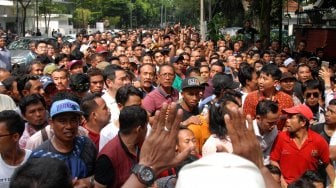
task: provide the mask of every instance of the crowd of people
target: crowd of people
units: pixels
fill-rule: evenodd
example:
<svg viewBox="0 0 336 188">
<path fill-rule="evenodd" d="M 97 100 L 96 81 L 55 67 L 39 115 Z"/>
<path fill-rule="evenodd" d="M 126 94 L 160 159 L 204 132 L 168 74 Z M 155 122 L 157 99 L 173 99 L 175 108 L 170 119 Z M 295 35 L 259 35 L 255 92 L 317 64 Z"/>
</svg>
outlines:
<svg viewBox="0 0 336 188">
<path fill-rule="evenodd" d="M 5 38 L 0 39 L 0 187 L 68 187 L 220 187 L 332 187 L 335 179 L 335 170 L 333 161 L 336 157 L 336 113 L 335 82 L 336 61 L 324 55 L 322 47 L 313 52 L 306 51 L 306 41 L 299 41 L 296 49 L 280 45 L 278 41 L 271 41 L 271 46 L 262 46 L 260 40 L 244 41 L 232 41 L 229 36 L 217 41 L 201 41 L 199 33 L 190 27 L 182 27 L 177 24 L 163 29 L 121 31 L 117 33 L 98 32 L 89 35 L 84 32 L 77 33 L 75 42 L 64 42 L 61 35 L 56 35 L 57 43 L 42 40 L 32 41 L 29 45 L 30 51 L 25 58 L 25 63 L 12 65 Z M 256 33 L 247 23 L 244 31 Z"/>
</svg>

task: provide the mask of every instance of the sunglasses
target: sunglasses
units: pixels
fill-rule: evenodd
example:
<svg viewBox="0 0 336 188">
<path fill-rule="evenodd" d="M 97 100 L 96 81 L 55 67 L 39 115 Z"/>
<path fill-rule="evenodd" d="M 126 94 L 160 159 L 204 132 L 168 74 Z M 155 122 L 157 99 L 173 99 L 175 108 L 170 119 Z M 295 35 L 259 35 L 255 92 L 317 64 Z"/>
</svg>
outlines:
<svg viewBox="0 0 336 188">
<path fill-rule="evenodd" d="M 312 96 L 315 98 L 319 97 L 319 93 L 318 92 L 314 92 L 312 93 L 306 93 L 306 97 L 309 98 Z"/>
</svg>

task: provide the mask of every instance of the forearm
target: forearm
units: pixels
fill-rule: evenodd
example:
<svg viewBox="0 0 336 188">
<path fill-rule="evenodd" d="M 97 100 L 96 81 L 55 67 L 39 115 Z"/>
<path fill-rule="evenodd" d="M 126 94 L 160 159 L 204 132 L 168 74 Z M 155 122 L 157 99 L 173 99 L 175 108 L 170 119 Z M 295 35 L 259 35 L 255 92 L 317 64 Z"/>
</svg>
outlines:
<svg viewBox="0 0 336 188">
<path fill-rule="evenodd" d="M 146 188 L 147 186 L 141 183 L 140 182 L 136 176 L 132 173 L 130 177 L 127 180 L 122 187 L 123 188 Z"/>
<path fill-rule="evenodd" d="M 261 172 L 265 182 L 266 187 L 269 188 L 280 188 L 280 186 L 274 179 L 269 171 L 266 167 L 262 167 L 261 169 L 260 167 L 260 172 Z"/>
<path fill-rule="evenodd" d="M 332 165 L 329 163 L 326 168 L 326 172 L 329 178 L 331 186 L 332 185 L 334 184 L 335 175 L 335 171 Z"/>
</svg>

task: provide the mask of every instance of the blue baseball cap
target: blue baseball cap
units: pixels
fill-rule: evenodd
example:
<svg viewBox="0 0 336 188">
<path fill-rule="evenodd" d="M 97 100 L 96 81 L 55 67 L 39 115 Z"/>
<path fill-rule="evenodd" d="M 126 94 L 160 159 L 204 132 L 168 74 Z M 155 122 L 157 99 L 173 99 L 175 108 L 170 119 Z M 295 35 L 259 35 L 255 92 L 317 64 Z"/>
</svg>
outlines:
<svg viewBox="0 0 336 188">
<path fill-rule="evenodd" d="M 63 99 L 65 100 L 60 100 L 53 103 L 51 107 L 50 114 L 51 118 L 62 113 L 66 113 L 68 112 L 75 113 L 81 115 L 84 113 L 80 110 L 80 105 L 79 107 L 78 103 L 77 103 L 73 101 L 68 99 Z"/>
</svg>

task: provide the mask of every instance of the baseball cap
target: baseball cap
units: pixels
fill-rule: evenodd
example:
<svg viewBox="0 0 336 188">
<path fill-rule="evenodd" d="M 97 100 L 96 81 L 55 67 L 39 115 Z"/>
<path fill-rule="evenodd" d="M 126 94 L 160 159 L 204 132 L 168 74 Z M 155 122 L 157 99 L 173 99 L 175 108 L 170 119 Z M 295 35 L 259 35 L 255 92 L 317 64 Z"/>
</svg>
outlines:
<svg viewBox="0 0 336 188">
<path fill-rule="evenodd" d="M 69 70 L 70 69 L 71 70 L 74 65 L 79 65 L 77 64 L 83 65 L 83 62 L 80 60 L 73 60 L 69 62 L 68 62 L 67 66 Z"/>
<path fill-rule="evenodd" d="M 309 120 L 311 120 L 313 118 L 313 114 L 311 110 L 307 105 L 301 104 L 290 108 L 283 109 L 282 111 L 283 113 L 292 114 L 301 114 Z"/>
<path fill-rule="evenodd" d="M 182 82 L 182 90 L 189 88 L 203 88 L 205 87 L 201 85 L 199 80 L 197 78 L 191 77 L 187 77 L 189 78 L 185 78 Z"/>
<path fill-rule="evenodd" d="M 57 115 L 68 112 L 76 113 L 77 114 L 81 115 L 84 113 L 80 110 L 80 106 L 75 102 L 71 100 L 67 99 L 62 99 L 64 100 L 60 100 L 53 103 L 51 107 L 50 114 L 51 118 L 55 117 Z"/>
<path fill-rule="evenodd" d="M 182 56 L 175 56 L 170 58 L 170 63 L 172 64 L 177 62 L 180 61 L 184 60 L 184 57 Z"/>
<path fill-rule="evenodd" d="M 233 80 L 232 76 L 227 74 L 221 73 L 217 73 L 213 78 L 212 83 L 214 88 L 229 89 L 237 89 L 239 87 L 240 83 Z"/>
<path fill-rule="evenodd" d="M 262 188 L 266 187 L 264 181 L 263 177 L 260 172 L 256 165 L 252 163 L 252 162 L 237 155 L 231 154 L 232 153 L 221 152 L 206 156 L 194 162 L 183 167 L 179 173 L 179 177 L 177 181 L 176 188 L 203 187 L 232 187 L 241 188 L 245 187 L 256 188 Z M 199 176 L 199 174 L 207 174 L 206 176 L 202 176 L 202 178 L 194 178 Z M 242 174 L 244 174 L 243 182 L 242 179 Z"/>
<path fill-rule="evenodd" d="M 291 58 L 287 58 L 284 62 L 284 66 L 287 67 L 290 63 L 295 62 L 295 60 Z"/>
<path fill-rule="evenodd" d="M 296 80 L 296 78 L 292 75 L 293 74 L 289 72 L 286 72 L 282 73 L 282 75 L 280 81 L 287 79 L 291 79 Z"/>
<path fill-rule="evenodd" d="M 54 84 L 55 85 L 51 77 L 47 76 L 42 76 L 40 79 L 41 84 L 42 83 L 44 91 L 50 84 Z"/>
<path fill-rule="evenodd" d="M 49 74 L 47 75 L 51 75 L 53 71 L 57 69 L 58 68 L 56 64 L 52 63 L 51 63 L 49 64 L 48 64 L 44 67 L 43 74 L 45 75 Z"/>
<path fill-rule="evenodd" d="M 106 61 L 101 61 L 103 62 L 99 62 L 96 66 L 96 68 L 97 68 L 103 71 L 105 68 L 106 67 L 109 65 L 110 65 L 112 64 Z"/>
<path fill-rule="evenodd" d="M 194 77 L 197 78 L 199 81 L 201 86 L 209 86 L 208 82 L 203 78 L 203 77 L 199 76 Z"/>
</svg>

